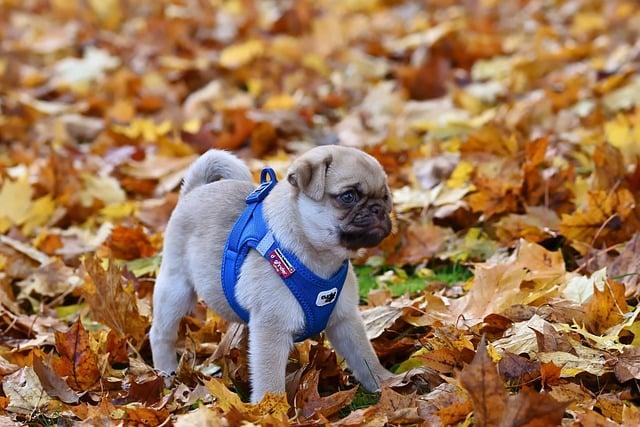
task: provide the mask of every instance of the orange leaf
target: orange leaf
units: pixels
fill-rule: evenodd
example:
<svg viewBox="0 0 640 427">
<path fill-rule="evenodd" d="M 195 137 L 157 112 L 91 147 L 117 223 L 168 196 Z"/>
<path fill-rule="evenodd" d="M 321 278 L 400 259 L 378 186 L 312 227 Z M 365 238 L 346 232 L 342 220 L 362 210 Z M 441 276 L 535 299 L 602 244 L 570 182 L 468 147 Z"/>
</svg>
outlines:
<svg viewBox="0 0 640 427">
<path fill-rule="evenodd" d="M 121 269 L 111 260 L 106 270 L 101 266 L 98 258 L 94 256 L 86 257 L 84 265 L 91 278 L 81 289 L 85 299 L 91 308 L 91 314 L 94 319 L 108 326 L 122 336 L 129 336 L 138 346 L 142 343 L 149 323 L 148 319 L 139 313 L 135 295 L 131 287 L 125 288 Z"/>
<path fill-rule="evenodd" d="M 472 362 L 461 371 L 458 378 L 461 385 L 468 391 L 473 403 L 474 411 L 474 417 L 476 425 L 490 427 L 499 426 L 502 415 L 506 409 L 507 399 L 507 394 L 502 381 L 495 365 L 491 360 L 487 351 L 485 339 L 483 337 L 478 347 L 477 352 Z"/>
<path fill-rule="evenodd" d="M 101 375 L 98 365 L 98 357 L 90 347 L 89 340 L 89 336 L 79 318 L 67 332 L 55 332 L 56 349 L 60 356 L 53 359 L 53 368 L 60 376 L 65 377 L 68 384 L 75 390 L 84 391 L 94 388 L 100 379 Z"/>
<path fill-rule="evenodd" d="M 585 319 L 584 317 L 585 327 L 591 332 L 597 334 L 602 334 L 609 328 L 623 321 L 624 314 L 629 310 L 625 298 L 625 288 L 623 284 L 608 279 L 602 292 L 594 285 L 594 293 L 585 305 Z"/>
<path fill-rule="evenodd" d="M 141 258 L 149 257 L 155 254 L 156 250 L 151 243 L 141 226 L 132 227 L 116 226 L 113 230 L 106 244 L 112 250 L 114 257 L 118 259 L 131 260 Z"/>
<path fill-rule="evenodd" d="M 295 397 L 296 406 L 301 409 L 301 413 L 305 418 L 309 418 L 316 414 L 326 417 L 331 416 L 350 403 L 353 399 L 357 390 L 357 387 L 344 391 L 340 391 L 325 397 L 321 397 L 318 392 L 319 371 L 315 369 L 310 369 L 304 376 Z"/>
</svg>

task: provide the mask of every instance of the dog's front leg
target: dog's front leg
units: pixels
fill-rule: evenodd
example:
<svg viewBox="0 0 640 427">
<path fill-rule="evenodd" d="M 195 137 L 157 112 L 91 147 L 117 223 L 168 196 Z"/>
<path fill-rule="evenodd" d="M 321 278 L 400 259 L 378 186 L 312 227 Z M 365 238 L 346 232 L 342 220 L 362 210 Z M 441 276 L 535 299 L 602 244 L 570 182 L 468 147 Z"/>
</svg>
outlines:
<svg viewBox="0 0 640 427">
<path fill-rule="evenodd" d="M 249 323 L 249 363 L 251 384 L 252 388 L 251 399 L 253 403 L 259 402 L 267 392 L 276 393 L 285 393 L 285 383 L 286 367 L 289 355 L 293 345 L 292 335 L 284 331 L 271 319 L 262 319 L 258 316 L 252 316 Z"/>
<path fill-rule="evenodd" d="M 365 327 L 359 312 L 355 310 L 342 317 L 336 319 L 326 328 L 326 333 L 331 343 L 337 352 L 344 358 L 356 378 L 367 390 L 372 392 L 380 389 L 381 382 L 395 375 L 383 367 L 374 351 L 372 346 L 367 337 Z"/>
</svg>

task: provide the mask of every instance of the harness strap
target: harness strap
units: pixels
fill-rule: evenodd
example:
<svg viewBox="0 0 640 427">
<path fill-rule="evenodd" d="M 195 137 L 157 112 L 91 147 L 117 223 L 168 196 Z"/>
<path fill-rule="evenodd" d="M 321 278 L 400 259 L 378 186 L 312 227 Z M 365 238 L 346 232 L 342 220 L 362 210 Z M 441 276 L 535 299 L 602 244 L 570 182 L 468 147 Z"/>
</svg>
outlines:
<svg viewBox="0 0 640 427">
<path fill-rule="evenodd" d="M 261 172 L 261 185 L 247 197 L 247 206 L 234 225 L 225 245 L 221 270 L 222 287 L 228 302 L 232 308 L 241 319 L 248 323 L 250 314 L 238 302 L 235 295 L 235 289 L 242 265 L 250 249 L 254 249 L 269 262 L 301 306 L 305 317 L 305 328 L 301 335 L 297 336 L 295 341 L 301 341 L 324 330 L 343 286 L 348 270 L 349 262 L 345 260 L 338 271 L 328 279 L 321 278 L 310 270 L 292 253 L 281 247 L 266 223 L 262 210 L 262 202 L 277 182 L 275 172 L 268 167 Z"/>
</svg>

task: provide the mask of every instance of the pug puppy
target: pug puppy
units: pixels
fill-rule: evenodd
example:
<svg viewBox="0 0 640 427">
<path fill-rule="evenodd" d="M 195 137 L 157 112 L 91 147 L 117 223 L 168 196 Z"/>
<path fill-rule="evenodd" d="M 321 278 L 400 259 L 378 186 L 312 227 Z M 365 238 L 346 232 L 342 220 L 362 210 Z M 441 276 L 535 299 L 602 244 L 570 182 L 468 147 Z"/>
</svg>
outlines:
<svg viewBox="0 0 640 427">
<path fill-rule="evenodd" d="M 273 234 L 283 247 L 292 252 L 312 271 L 322 277 L 328 278 L 359 249 L 378 245 L 390 232 L 392 203 L 386 175 L 376 159 L 356 149 L 338 146 L 323 146 L 309 150 L 292 163 L 284 180 L 278 182 L 263 202 L 264 216 Z M 153 297 L 153 319 L 150 337 L 154 366 L 168 374 L 177 369 L 175 342 L 180 319 L 190 312 L 199 298 L 225 319 L 232 322 L 242 322 L 228 303 L 221 285 L 221 262 L 226 241 L 235 222 L 246 207 L 245 199 L 254 188 L 248 166 L 228 152 L 212 150 L 199 157 L 186 173 L 179 200 L 166 229 L 162 262 Z M 235 292 L 239 304 L 249 312 L 249 365 L 253 402 L 259 402 L 267 392 L 284 393 L 286 364 L 296 336 L 304 327 L 305 318 L 302 308 L 267 260 L 252 250 L 242 265 Z M 358 308 L 358 282 L 350 263 L 346 279 L 325 331 L 334 349 L 344 358 L 358 381 L 369 391 L 378 391 L 381 382 L 394 375 L 381 365 L 368 339 Z"/>
</svg>

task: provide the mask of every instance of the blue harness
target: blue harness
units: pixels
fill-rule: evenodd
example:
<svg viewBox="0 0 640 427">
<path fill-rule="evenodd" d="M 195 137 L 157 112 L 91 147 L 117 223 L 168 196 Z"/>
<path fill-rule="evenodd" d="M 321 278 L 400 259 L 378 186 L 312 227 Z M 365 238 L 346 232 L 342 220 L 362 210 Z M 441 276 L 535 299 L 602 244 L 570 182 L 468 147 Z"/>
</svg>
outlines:
<svg viewBox="0 0 640 427">
<path fill-rule="evenodd" d="M 262 202 L 278 181 L 272 168 L 264 168 L 261 173 L 261 184 L 246 199 L 247 206 L 236 222 L 227 240 L 224 251 L 221 272 L 222 286 L 228 302 L 238 316 L 246 322 L 249 322 L 249 312 L 239 305 L 235 295 L 235 288 L 242 265 L 251 249 L 255 250 L 269 262 L 301 306 L 305 317 L 305 328 L 301 335 L 296 337 L 296 341 L 302 341 L 324 330 L 345 282 L 348 269 L 348 261 L 345 261 L 336 273 L 328 279 L 321 278 L 310 270 L 291 252 L 282 247 L 270 231 L 263 215 Z"/>
</svg>

